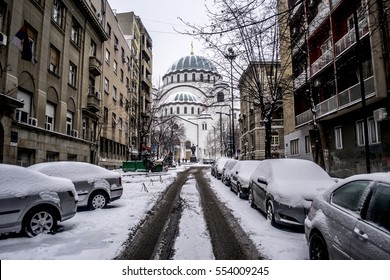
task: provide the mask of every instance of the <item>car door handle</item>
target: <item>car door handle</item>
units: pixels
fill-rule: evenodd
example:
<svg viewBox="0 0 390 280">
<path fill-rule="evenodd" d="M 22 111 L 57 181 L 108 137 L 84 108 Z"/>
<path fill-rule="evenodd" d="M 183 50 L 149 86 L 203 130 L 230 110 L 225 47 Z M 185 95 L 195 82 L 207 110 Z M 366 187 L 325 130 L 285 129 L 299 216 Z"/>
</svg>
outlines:
<svg viewBox="0 0 390 280">
<path fill-rule="evenodd" d="M 359 239 L 364 240 L 368 240 L 368 235 L 359 229 L 360 228 L 355 227 L 354 229 L 354 233 L 358 236 Z"/>
</svg>

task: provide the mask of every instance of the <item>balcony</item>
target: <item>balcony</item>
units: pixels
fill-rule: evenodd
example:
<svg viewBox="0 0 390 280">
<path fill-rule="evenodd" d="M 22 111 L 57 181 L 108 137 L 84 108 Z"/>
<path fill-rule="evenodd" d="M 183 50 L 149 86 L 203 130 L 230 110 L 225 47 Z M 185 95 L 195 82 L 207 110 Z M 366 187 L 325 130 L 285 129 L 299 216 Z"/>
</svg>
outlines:
<svg viewBox="0 0 390 280">
<path fill-rule="evenodd" d="M 358 83 L 353 86 L 339 93 L 338 96 L 333 96 L 326 100 L 316 105 L 317 120 L 318 119 L 325 116 L 329 114 L 343 109 L 357 103 L 361 101 L 360 83 Z M 311 110 L 308 110 L 296 116 L 296 127 L 307 123 L 313 120 L 313 115 Z M 374 95 L 375 95 L 375 89 L 373 76 L 368 78 L 364 81 L 365 89 L 365 93 L 366 99 Z M 339 101 L 338 103 L 337 98 Z"/>
<path fill-rule="evenodd" d="M 331 1 L 332 9 L 336 7 L 342 0 L 333 0 Z"/>
<path fill-rule="evenodd" d="M 88 95 L 87 102 L 87 106 L 90 111 L 95 113 L 99 111 L 100 111 L 100 105 L 101 97 L 99 92 L 95 92 L 97 93 L 89 93 Z"/>
<path fill-rule="evenodd" d="M 304 71 L 295 79 L 294 80 L 294 88 L 297 89 L 301 87 L 302 85 L 306 83 L 306 71 Z M 309 69 L 307 69 L 307 73 L 308 77 L 307 78 L 311 77 L 310 76 Z"/>
<path fill-rule="evenodd" d="M 310 22 L 309 27 L 309 36 L 313 34 L 320 25 L 328 18 L 329 14 L 330 11 L 329 6 L 327 3 L 321 2 L 318 7 L 318 11 L 319 11 L 315 18 Z"/>
<path fill-rule="evenodd" d="M 314 62 L 311 66 L 311 76 L 315 75 L 318 72 L 322 69 L 329 63 L 333 60 L 334 57 L 333 52 L 333 48 L 332 48 L 328 50 Z"/>
<path fill-rule="evenodd" d="M 337 41 L 335 45 L 336 49 L 336 57 L 350 47 L 355 43 L 356 43 L 355 29 L 351 29 L 348 33 L 343 36 L 339 41 Z M 360 21 L 358 25 L 359 29 L 359 37 L 361 38 L 366 34 L 368 33 L 368 26 L 367 19 L 363 19 L 365 20 Z"/>
<path fill-rule="evenodd" d="M 100 76 L 102 72 L 101 69 L 101 64 L 100 60 L 99 60 L 95 57 L 94 56 L 90 56 L 89 59 L 89 70 L 92 75 L 96 76 Z"/>
</svg>

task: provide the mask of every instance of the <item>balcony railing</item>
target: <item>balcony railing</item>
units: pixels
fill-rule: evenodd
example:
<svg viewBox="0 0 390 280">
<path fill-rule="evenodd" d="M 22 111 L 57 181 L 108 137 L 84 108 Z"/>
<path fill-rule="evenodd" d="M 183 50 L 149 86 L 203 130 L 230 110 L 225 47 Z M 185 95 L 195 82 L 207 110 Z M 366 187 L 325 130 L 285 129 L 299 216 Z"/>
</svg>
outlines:
<svg viewBox="0 0 390 280">
<path fill-rule="evenodd" d="M 89 59 L 89 69 L 90 73 L 94 75 L 95 76 L 100 76 L 102 72 L 101 68 L 101 64 L 100 60 L 93 56 L 90 56 Z"/>
<path fill-rule="evenodd" d="M 318 11 L 319 11 L 315 18 L 310 22 L 309 27 L 309 36 L 320 26 L 329 15 L 330 10 L 329 8 L 329 4 L 323 2 L 321 3 L 320 3 L 318 7 Z"/>
<path fill-rule="evenodd" d="M 343 36 L 339 41 L 337 41 L 335 45 L 336 49 L 336 56 L 340 54 L 351 46 L 355 43 L 356 43 L 355 29 L 351 29 L 348 33 Z M 367 19 L 363 19 L 365 20 L 360 21 L 358 25 L 359 29 L 359 36 L 360 38 L 364 36 L 364 35 L 368 33 L 368 28 Z"/>
<path fill-rule="evenodd" d="M 341 110 L 349 106 L 361 101 L 360 83 L 358 83 L 353 86 L 339 93 L 339 105 L 337 101 L 337 95 L 333 96 L 322 102 L 316 105 L 317 119 L 325 116 L 336 111 Z M 296 126 L 300 126 L 313 120 L 313 115 L 311 110 L 308 110 L 296 116 Z M 365 89 L 365 94 L 366 98 L 373 96 L 375 93 L 374 81 L 373 76 L 368 78 L 364 81 Z"/>
<path fill-rule="evenodd" d="M 306 71 L 303 71 L 294 81 L 294 88 L 297 89 L 303 85 L 304 83 L 305 85 L 306 79 Z M 309 69 L 307 70 L 308 76 L 309 79 Z"/>
<path fill-rule="evenodd" d="M 334 56 L 333 53 L 333 48 L 332 48 L 328 50 L 311 65 L 311 74 L 312 76 L 318 72 L 323 68 L 330 62 L 331 62 Z"/>
</svg>

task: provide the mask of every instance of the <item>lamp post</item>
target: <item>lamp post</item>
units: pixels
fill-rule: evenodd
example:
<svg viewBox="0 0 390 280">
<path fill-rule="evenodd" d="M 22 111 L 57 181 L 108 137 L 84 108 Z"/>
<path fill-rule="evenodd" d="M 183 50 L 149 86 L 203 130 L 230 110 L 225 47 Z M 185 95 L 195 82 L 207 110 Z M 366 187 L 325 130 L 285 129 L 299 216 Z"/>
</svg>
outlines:
<svg viewBox="0 0 390 280">
<path fill-rule="evenodd" d="M 225 53 L 225 58 L 226 58 L 230 61 L 231 71 L 231 78 L 230 76 L 231 82 L 230 80 L 231 84 L 231 134 L 232 140 L 231 138 L 232 148 L 232 158 L 235 154 L 235 146 L 234 119 L 234 102 L 233 83 L 233 61 L 237 56 L 232 47 L 229 47 L 227 53 L 226 55 Z"/>
</svg>

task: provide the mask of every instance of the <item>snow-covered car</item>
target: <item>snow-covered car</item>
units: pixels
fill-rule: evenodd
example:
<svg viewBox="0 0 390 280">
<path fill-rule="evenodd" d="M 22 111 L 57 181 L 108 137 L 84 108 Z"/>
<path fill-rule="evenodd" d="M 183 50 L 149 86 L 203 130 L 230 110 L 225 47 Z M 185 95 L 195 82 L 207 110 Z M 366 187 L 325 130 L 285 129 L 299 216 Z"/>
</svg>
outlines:
<svg viewBox="0 0 390 280">
<path fill-rule="evenodd" d="M 309 247 L 309 259 L 390 259 L 390 173 L 373 173 L 369 174 L 354 175 L 343 180 L 315 199 L 305 221 L 305 234 Z"/>
<path fill-rule="evenodd" d="M 257 167 L 250 177 L 249 192 L 249 202 L 252 207 L 257 207 L 266 214 L 267 218 L 271 220 L 271 224 L 275 226 L 278 224 L 296 226 L 303 226 L 306 216 L 315 197 L 328 189 L 335 184 L 334 180 L 318 165 L 312 161 L 300 159 L 268 159 L 262 161 Z"/>
<path fill-rule="evenodd" d="M 236 192 L 240 198 L 248 198 L 249 190 L 249 183 L 250 177 L 260 163 L 262 161 L 256 160 L 246 160 L 244 161 L 239 161 L 230 172 L 230 190 Z"/>
<path fill-rule="evenodd" d="M 229 159 L 225 164 L 222 170 L 221 180 L 226 186 L 230 186 L 230 177 L 232 169 L 233 169 L 238 162 L 238 160 L 233 159 Z"/>
<path fill-rule="evenodd" d="M 58 222 L 67 220 L 71 218 L 76 214 L 77 206 L 77 194 L 74 185 L 71 180 L 62 178 L 51 177 L 35 171 L 29 170 L 27 168 L 5 164 L 0 164 L 0 234 L 15 232 L 25 232 L 30 236 L 34 236 L 42 233 L 55 232 Z"/>
<path fill-rule="evenodd" d="M 120 174 L 95 165 L 83 162 L 63 161 L 56 162 L 51 162 L 39 163 L 28 167 L 29 169 L 41 172 L 47 175 L 71 179 L 74 184 L 79 198 L 78 203 L 78 207 L 86 206 L 91 210 L 103 208 L 109 203 L 120 198 L 123 193 L 123 188 Z"/>
<path fill-rule="evenodd" d="M 222 175 L 223 168 L 225 164 L 229 159 L 229 158 L 222 157 L 217 160 L 214 166 L 215 171 L 214 172 L 215 176 L 217 179 L 221 179 Z"/>
</svg>

